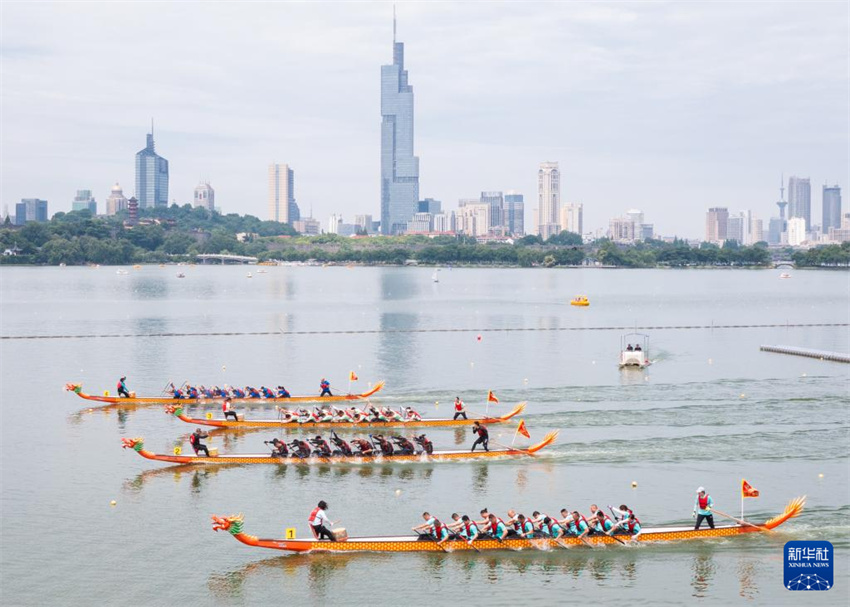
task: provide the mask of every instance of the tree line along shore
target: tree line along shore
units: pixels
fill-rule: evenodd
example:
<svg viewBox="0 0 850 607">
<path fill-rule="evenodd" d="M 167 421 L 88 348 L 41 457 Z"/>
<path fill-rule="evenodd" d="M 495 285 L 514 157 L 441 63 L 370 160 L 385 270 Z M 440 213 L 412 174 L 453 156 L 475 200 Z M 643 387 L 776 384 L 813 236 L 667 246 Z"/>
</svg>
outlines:
<svg viewBox="0 0 850 607">
<path fill-rule="evenodd" d="M 127 226 L 125 212 L 108 217 L 93 217 L 88 210 L 56 214 L 47 222 L 13 226 L 8 220 L 0 229 L 0 246 L 4 252 L 0 263 L 23 265 L 79 265 L 86 264 L 119 265 L 154 263 L 193 262 L 199 254 L 229 254 L 255 257 L 260 261 L 351 263 L 371 265 L 402 265 L 413 262 L 426 265 L 549 267 L 599 266 L 633 268 L 676 267 L 771 267 L 776 260 L 792 260 L 797 267 L 850 267 L 850 243 L 827 245 L 806 250 L 768 249 L 766 242 L 744 247 L 729 241 L 721 247 L 707 242 L 695 247 L 682 240 L 667 241 L 651 240 L 633 245 L 621 245 L 604 238 L 585 244 L 578 234 L 563 232 L 544 241 L 538 236 L 530 235 L 519 238 L 512 243 L 498 242 L 480 243 L 468 236 L 441 235 L 432 238 L 421 235 L 376 238 L 364 237 L 353 238 L 334 235 L 301 236 L 289 225 L 236 214 L 223 215 L 187 205 L 169 207 L 141 210 L 138 225 Z"/>
</svg>

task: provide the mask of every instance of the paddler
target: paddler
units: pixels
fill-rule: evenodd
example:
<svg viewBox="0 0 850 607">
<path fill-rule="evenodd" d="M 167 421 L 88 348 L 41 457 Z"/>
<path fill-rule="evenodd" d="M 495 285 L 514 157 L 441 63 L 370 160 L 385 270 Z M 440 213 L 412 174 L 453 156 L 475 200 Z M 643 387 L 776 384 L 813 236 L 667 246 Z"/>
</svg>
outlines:
<svg viewBox="0 0 850 607">
<path fill-rule="evenodd" d="M 315 446 L 319 456 L 322 457 L 329 457 L 331 454 L 331 449 L 328 443 L 320 436 L 316 436 L 315 439 L 309 441 Z"/>
<path fill-rule="evenodd" d="M 233 421 L 238 421 L 238 416 L 236 411 L 231 408 L 232 399 L 229 396 L 224 398 L 222 409 L 224 414 L 225 420 L 229 419 L 232 416 Z"/>
<path fill-rule="evenodd" d="M 415 448 L 412 442 L 406 438 L 400 435 L 396 435 L 391 437 L 398 447 L 399 447 L 401 455 L 411 455 L 415 453 Z"/>
<path fill-rule="evenodd" d="M 421 421 L 422 419 L 421 415 L 411 407 L 404 407 L 404 416 L 406 421 Z"/>
<path fill-rule="evenodd" d="M 532 522 L 522 514 L 517 515 L 516 531 L 519 536 L 525 538 L 531 538 L 535 536 L 535 530 Z"/>
<path fill-rule="evenodd" d="M 449 525 L 449 528 L 471 545 L 474 540 L 479 537 L 480 531 L 475 522 L 471 520 L 469 516 L 465 515 L 461 517 L 456 513 L 451 516 L 455 522 Z"/>
<path fill-rule="evenodd" d="M 616 516 L 620 517 L 614 526 L 615 530 L 622 529 L 628 533 L 636 537 L 641 533 L 641 526 L 640 522 L 631 510 L 624 504 L 618 508 L 609 507 Z"/>
<path fill-rule="evenodd" d="M 325 539 L 332 541 L 336 541 L 328 527 L 332 526 L 334 523 L 327 518 L 326 511 L 329 505 L 324 501 L 320 501 L 315 509 L 311 513 L 309 517 L 308 522 L 315 538 L 318 540 Z"/>
<path fill-rule="evenodd" d="M 363 456 L 368 457 L 373 455 L 373 448 L 372 444 L 364 439 L 355 438 L 351 441 L 359 450 L 359 455 Z"/>
<path fill-rule="evenodd" d="M 425 523 L 412 528 L 413 532 L 420 533 L 424 531 L 429 531 L 434 540 L 440 545 L 449 539 L 449 529 L 438 520 L 427 512 L 424 512 L 422 517 L 425 521 Z"/>
<path fill-rule="evenodd" d="M 487 428 L 476 420 L 473 425 L 473 434 L 477 434 L 478 437 L 472 445 L 471 452 L 474 452 L 477 445 L 482 444 L 485 452 L 489 452 L 488 444 L 489 440 L 489 434 Z"/>
<path fill-rule="evenodd" d="M 563 526 L 558 521 L 547 516 L 544 518 L 540 528 L 540 532 L 543 537 L 558 539 L 564 536 L 566 532 Z"/>
<path fill-rule="evenodd" d="M 614 527 L 614 525 L 609 517 L 601 510 L 596 510 L 596 516 L 591 519 L 592 529 L 593 532 L 599 534 L 610 534 Z"/>
<path fill-rule="evenodd" d="M 290 398 L 291 396 L 284 386 L 279 385 L 277 388 L 277 397 L 280 398 Z"/>
<path fill-rule="evenodd" d="M 329 396 L 333 396 L 330 389 L 330 384 L 328 380 L 324 378 L 321 379 L 320 386 L 321 390 L 320 397 Z"/>
<path fill-rule="evenodd" d="M 206 445 L 204 445 L 199 441 L 210 436 L 199 428 L 196 428 L 196 431 L 189 436 L 189 441 L 197 457 L 199 451 L 203 451 L 206 457 L 209 457 L 209 451 Z"/>
<path fill-rule="evenodd" d="M 283 458 L 288 456 L 289 452 L 286 443 L 275 437 L 272 441 L 264 441 L 268 445 L 272 445 L 273 449 L 271 453 L 271 457 L 279 457 Z"/>
<path fill-rule="evenodd" d="M 130 394 L 126 386 L 126 376 L 122 376 L 117 383 L 117 392 L 120 397 L 125 398 L 129 398 Z"/>
<path fill-rule="evenodd" d="M 464 420 L 468 420 L 467 416 L 465 406 L 462 400 L 457 395 L 454 404 L 454 415 L 453 420 L 457 420 L 458 418 L 462 416 Z"/>
<path fill-rule="evenodd" d="M 581 539 L 590 533 L 591 528 L 586 519 L 577 511 L 573 511 L 571 520 L 568 529 L 571 534 Z"/>
<path fill-rule="evenodd" d="M 394 450 L 392 444 L 382 435 L 370 435 L 370 438 L 377 442 L 382 455 L 387 456 L 393 455 Z"/>
<path fill-rule="evenodd" d="M 500 541 L 505 539 L 508 534 L 508 527 L 502 520 L 493 514 L 489 514 L 488 521 L 489 523 L 486 529 L 488 534 Z"/>
<path fill-rule="evenodd" d="M 695 500 L 693 515 L 696 517 L 695 530 L 699 530 L 704 519 L 712 530 L 715 528 L 712 510 L 713 504 L 713 499 L 708 495 L 703 487 L 697 488 L 697 496 Z"/>
<path fill-rule="evenodd" d="M 387 407 L 382 410 L 382 412 L 387 421 L 396 422 L 404 421 L 402 415 L 397 412 L 389 407 Z"/>
</svg>

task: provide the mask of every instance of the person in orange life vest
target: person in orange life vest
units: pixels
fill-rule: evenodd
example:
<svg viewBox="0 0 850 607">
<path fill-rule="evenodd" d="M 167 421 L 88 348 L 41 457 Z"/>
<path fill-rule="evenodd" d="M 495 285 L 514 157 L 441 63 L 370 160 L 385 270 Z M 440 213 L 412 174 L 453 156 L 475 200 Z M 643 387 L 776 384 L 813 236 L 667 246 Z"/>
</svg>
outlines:
<svg viewBox="0 0 850 607">
<path fill-rule="evenodd" d="M 455 522 L 448 525 L 449 529 L 454 532 L 470 544 L 480 535 L 480 531 L 475 522 L 471 520 L 469 516 L 465 515 L 461 517 L 456 513 L 451 516 Z"/>
<path fill-rule="evenodd" d="M 597 522 L 602 521 L 602 527 L 606 533 L 613 524 L 613 523 L 609 517 L 595 504 L 591 504 L 590 509 L 591 516 L 589 520 L 591 527 L 591 534 L 595 533 L 599 531 Z"/>
<path fill-rule="evenodd" d="M 522 514 L 517 515 L 516 532 L 520 537 L 527 538 L 535 537 L 536 533 L 532 522 Z"/>
<path fill-rule="evenodd" d="M 308 520 L 311 530 L 315 538 L 319 540 L 324 539 L 332 541 L 336 541 L 328 527 L 334 524 L 327 516 L 326 511 L 329 505 L 324 501 L 320 501 L 317 506 L 311 513 Z"/>
<path fill-rule="evenodd" d="M 200 442 L 202 438 L 208 438 L 209 435 L 201 430 L 200 428 L 196 428 L 196 431 L 189 436 L 189 441 L 196 455 L 198 455 L 200 450 L 204 452 L 205 456 L 209 457 L 209 451 L 207 447 Z"/>
<path fill-rule="evenodd" d="M 524 515 L 518 515 L 514 509 L 510 509 L 506 512 L 509 518 L 505 523 L 509 526 L 508 537 L 514 537 L 523 536 L 523 522 L 528 525 L 533 532 L 533 528 Z"/>
<path fill-rule="evenodd" d="M 126 381 L 126 376 L 122 376 L 117 383 L 117 392 L 119 396 L 125 398 L 129 398 L 130 394 L 127 389 L 125 381 Z"/>
<path fill-rule="evenodd" d="M 457 420 L 458 418 L 462 416 L 464 420 L 468 419 L 463 401 L 457 396 L 454 402 L 454 408 L 455 412 L 454 415 L 453 420 Z"/>
<path fill-rule="evenodd" d="M 486 528 L 486 532 L 497 540 L 504 540 L 508 534 L 508 528 L 504 521 L 493 514 L 490 513 L 488 526 Z"/>
<path fill-rule="evenodd" d="M 591 532 L 591 527 L 583 516 L 577 511 L 572 511 L 572 519 L 568 528 L 571 534 L 579 538 L 583 538 Z"/>
<path fill-rule="evenodd" d="M 640 522 L 631 510 L 625 505 L 621 505 L 619 509 L 612 508 L 609 506 L 614 514 L 621 517 L 614 525 L 615 532 L 621 529 L 636 537 L 641 533 L 641 526 Z"/>
<path fill-rule="evenodd" d="M 330 383 L 324 378 L 321 379 L 320 386 L 321 390 L 320 397 L 329 396 L 333 396 L 330 390 Z"/>
<path fill-rule="evenodd" d="M 238 421 L 238 417 L 236 411 L 232 409 L 231 404 L 232 400 L 230 397 L 226 397 L 223 402 L 222 409 L 226 420 L 232 417 L 233 421 Z"/>
<path fill-rule="evenodd" d="M 474 443 L 473 443 L 471 451 L 474 452 L 475 448 L 478 444 L 482 444 L 485 451 L 489 451 L 488 445 L 489 439 L 489 434 L 485 426 L 484 426 L 477 421 L 473 425 L 473 433 L 478 435 L 478 437 Z"/>
<path fill-rule="evenodd" d="M 425 523 L 412 528 L 413 532 L 420 533 L 423 531 L 429 530 L 432 537 L 436 540 L 438 545 L 440 545 L 444 542 L 449 539 L 449 529 L 438 520 L 427 512 L 424 512 L 422 516 L 425 521 Z"/>
<path fill-rule="evenodd" d="M 697 496 L 695 500 L 693 513 L 696 518 L 695 530 L 699 529 L 703 520 L 706 521 L 711 529 L 715 528 L 712 510 L 713 504 L 713 499 L 708 495 L 703 487 L 697 488 Z"/>
</svg>

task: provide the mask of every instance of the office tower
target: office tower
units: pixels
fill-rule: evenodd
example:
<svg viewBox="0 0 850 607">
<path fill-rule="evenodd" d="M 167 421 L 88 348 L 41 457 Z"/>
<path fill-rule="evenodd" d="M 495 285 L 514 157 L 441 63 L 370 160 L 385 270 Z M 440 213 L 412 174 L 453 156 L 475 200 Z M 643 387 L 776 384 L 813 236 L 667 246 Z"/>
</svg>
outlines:
<svg viewBox="0 0 850 607">
<path fill-rule="evenodd" d="M 355 224 L 360 232 L 368 234 L 372 232 L 372 228 L 373 220 L 371 214 L 365 214 L 363 215 L 355 215 Z"/>
<path fill-rule="evenodd" d="M 208 182 L 205 182 L 198 185 L 194 190 L 194 207 L 205 208 L 211 212 L 215 210 L 215 192 Z"/>
<path fill-rule="evenodd" d="M 763 226 L 763 220 L 754 218 L 752 221 L 752 224 L 750 234 L 750 243 L 748 244 L 753 244 L 764 241 Z"/>
<path fill-rule="evenodd" d="M 511 235 L 517 236 L 521 236 L 525 234 L 524 223 L 524 199 L 523 195 L 514 191 L 508 191 L 504 197 L 504 224 L 506 232 Z"/>
<path fill-rule="evenodd" d="M 537 229 L 538 233 L 544 240 L 560 232 L 560 174 L 558 162 L 542 162 L 538 172 L 538 210 Z"/>
<path fill-rule="evenodd" d="M 790 246 L 798 246 L 807 240 L 807 234 L 805 218 L 803 217 L 791 217 L 787 223 L 787 241 Z"/>
<path fill-rule="evenodd" d="M 733 240 L 740 244 L 743 244 L 744 236 L 744 216 L 740 215 L 732 215 L 727 218 L 726 240 L 731 241 Z"/>
<path fill-rule="evenodd" d="M 480 203 L 490 205 L 489 219 L 490 223 L 489 227 L 491 232 L 501 231 L 504 224 L 504 199 L 503 192 L 499 191 L 488 191 L 486 192 L 481 192 Z"/>
<path fill-rule="evenodd" d="M 430 213 L 431 215 L 435 215 L 442 212 L 441 201 L 436 200 L 432 198 L 426 198 L 418 202 L 418 212 L 423 213 Z"/>
<path fill-rule="evenodd" d="M 106 201 L 106 215 L 110 216 L 114 215 L 118 212 L 127 209 L 127 200 L 120 185 L 116 182 L 114 186 L 111 187 L 110 195 Z"/>
<path fill-rule="evenodd" d="M 729 214 L 727 208 L 722 208 L 718 207 L 709 209 L 706 215 L 706 234 L 705 241 L 721 245 L 727 238 L 726 232 Z"/>
<path fill-rule="evenodd" d="M 137 153 L 135 157 L 135 178 L 136 194 L 141 209 L 168 206 L 169 168 L 168 161 L 155 152 L 154 138 L 152 125 L 151 133 L 146 136 L 146 147 Z"/>
<path fill-rule="evenodd" d="M 396 41 L 396 22 L 393 18 L 393 64 L 381 66 L 381 232 L 385 235 L 398 234 L 406 229 L 407 223 L 418 210 L 419 192 L 419 159 L 414 154 L 414 98 L 413 89 L 408 82 L 408 73 L 404 68 L 404 44 Z"/>
<path fill-rule="evenodd" d="M 455 215 L 454 211 L 440 212 L 433 216 L 433 232 L 444 233 L 455 232 L 456 227 L 455 222 Z"/>
<path fill-rule="evenodd" d="M 823 185 L 822 212 L 822 230 L 824 234 L 829 234 L 830 227 L 841 228 L 841 191 L 839 186 L 835 185 L 831 187 Z"/>
<path fill-rule="evenodd" d="M 768 244 L 775 245 L 781 244 L 782 240 L 782 235 L 787 231 L 787 224 L 786 220 L 779 217 L 773 217 L 769 219 L 768 230 L 768 236 L 767 240 Z"/>
<path fill-rule="evenodd" d="M 788 218 L 801 217 L 805 219 L 807 231 L 811 226 L 811 194 L 810 179 L 791 176 L 789 180 Z"/>
<path fill-rule="evenodd" d="M 97 205 L 96 201 L 92 196 L 92 190 L 77 190 L 76 195 L 72 202 L 72 211 L 89 210 L 93 216 L 97 214 Z"/>
<path fill-rule="evenodd" d="M 654 228 L 654 224 L 643 223 L 637 226 L 636 237 L 637 240 L 644 241 L 653 239 L 655 237 Z"/>
<path fill-rule="evenodd" d="M 583 205 L 579 203 L 572 203 L 564 206 L 561 210 L 561 216 L 560 229 L 577 234 L 583 234 Z"/>
<path fill-rule="evenodd" d="M 274 164 L 269 165 L 268 176 L 268 197 L 269 219 L 273 221 L 290 224 L 300 219 L 300 211 L 294 197 L 294 171 L 286 164 Z"/>
<path fill-rule="evenodd" d="M 630 243 L 634 242 L 636 238 L 636 225 L 631 217 L 627 216 L 613 218 L 609 220 L 609 238 L 615 242 Z"/>
<path fill-rule="evenodd" d="M 15 221 L 15 225 L 24 225 L 28 222 L 34 221 L 37 222 L 46 222 L 48 219 L 48 201 L 39 199 L 21 199 L 21 202 L 16 204 Z"/>
</svg>

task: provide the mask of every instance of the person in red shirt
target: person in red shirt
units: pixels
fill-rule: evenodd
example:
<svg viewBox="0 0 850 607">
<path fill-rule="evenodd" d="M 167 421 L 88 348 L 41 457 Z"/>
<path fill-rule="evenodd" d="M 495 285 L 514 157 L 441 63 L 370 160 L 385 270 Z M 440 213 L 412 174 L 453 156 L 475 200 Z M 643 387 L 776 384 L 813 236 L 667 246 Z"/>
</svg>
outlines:
<svg viewBox="0 0 850 607">
<path fill-rule="evenodd" d="M 458 418 L 462 416 L 464 420 L 468 419 L 463 401 L 457 396 L 454 403 L 454 409 L 455 411 L 454 415 L 453 420 L 457 420 Z"/>
<path fill-rule="evenodd" d="M 473 425 L 473 433 L 478 435 L 478 437 L 474 443 L 473 443 L 471 451 L 475 452 L 474 451 L 477 445 L 480 444 L 482 445 L 485 451 L 489 451 L 488 444 L 489 440 L 489 436 L 488 429 L 477 421 Z"/>
</svg>

